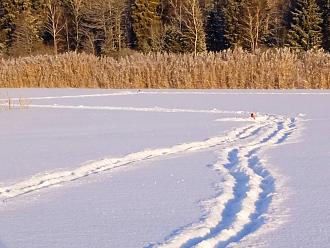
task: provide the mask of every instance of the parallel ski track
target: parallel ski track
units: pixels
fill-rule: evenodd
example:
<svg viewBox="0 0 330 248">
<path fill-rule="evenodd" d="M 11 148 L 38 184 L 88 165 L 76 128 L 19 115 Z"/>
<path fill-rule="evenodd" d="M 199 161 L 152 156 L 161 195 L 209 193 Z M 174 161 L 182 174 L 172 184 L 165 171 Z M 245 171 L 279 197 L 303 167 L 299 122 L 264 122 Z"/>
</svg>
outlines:
<svg viewBox="0 0 330 248">
<path fill-rule="evenodd" d="M 140 161 L 164 157 L 177 154 L 197 151 L 211 148 L 218 150 L 218 160 L 213 167 L 222 177 L 221 189 L 217 197 L 204 202 L 205 214 L 199 222 L 182 228 L 173 234 L 166 238 L 165 242 L 149 246 L 151 247 L 174 248 L 186 248 L 190 247 L 203 248 L 213 247 L 224 248 L 230 243 L 238 241 L 258 228 L 264 223 L 263 215 L 267 212 L 268 207 L 275 192 L 275 179 L 266 168 L 260 157 L 260 152 L 274 145 L 282 144 L 296 129 L 296 120 L 279 116 L 264 115 L 258 120 L 244 127 L 235 129 L 221 136 L 212 137 L 207 140 L 181 144 L 166 148 L 141 151 L 117 158 L 107 158 L 83 165 L 73 170 L 56 172 L 40 175 L 0 188 L 0 197 L 3 201 L 57 185 L 66 183 L 95 174 L 129 165 Z M 29 107 L 40 108 L 83 109 L 97 110 L 159 112 L 171 113 L 172 112 L 205 113 L 212 114 L 224 113 L 247 114 L 243 111 L 224 111 L 215 109 L 207 110 L 152 108 L 119 107 L 103 106 L 78 106 L 56 105 L 29 105 Z M 93 95 L 86 95 L 80 97 L 90 97 Z M 226 164 L 222 163 L 227 160 Z"/>
</svg>

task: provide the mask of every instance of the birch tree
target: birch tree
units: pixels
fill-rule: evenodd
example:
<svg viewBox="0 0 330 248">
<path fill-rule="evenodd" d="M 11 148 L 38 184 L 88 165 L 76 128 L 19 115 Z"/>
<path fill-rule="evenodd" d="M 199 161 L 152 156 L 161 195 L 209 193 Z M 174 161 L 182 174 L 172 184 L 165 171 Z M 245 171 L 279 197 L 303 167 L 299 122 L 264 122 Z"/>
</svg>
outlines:
<svg viewBox="0 0 330 248">
<path fill-rule="evenodd" d="M 58 46 L 59 38 L 61 31 L 65 28 L 65 24 L 62 19 L 63 19 L 63 10 L 59 0 L 45 0 L 44 4 L 45 8 L 46 16 L 46 21 L 45 28 L 48 33 L 52 36 L 53 42 L 54 54 L 58 54 Z"/>
<path fill-rule="evenodd" d="M 200 8 L 198 0 L 172 0 L 168 2 L 170 3 L 172 10 L 172 25 L 177 25 L 180 32 L 181 39 L 183 39 L 182 44 L 186 44 L 187 46 L 184 50 L 195 53 L 195 55 L 206 50 L 206 46 L 203 15 Z"/>
<path fill-rule="evenodd" d="M 242 6 L 242 12 L 243 14 L 240 20 L 243 42 L 243 46 L 253 52 L 260 47 L 260 44 L 266 40 L 266 36 L 270 34 L 270 20 L 271 8 L 269 4 L 268 0 L 250 0 L 245 2 Z"/>
<path fill-rule="evenodd" d="M 66 4 L 69 9 L 69 13 L 71 14 L 72 18 L 73 28 L 72 32 L 73 32 L 74 45 L 76 53 L 78 51 L 81 44 L 81 39 L 83 35 L 82 25 L 83 13 L 86 4 L 86 0 L 65 0 Z"/>
</svg>

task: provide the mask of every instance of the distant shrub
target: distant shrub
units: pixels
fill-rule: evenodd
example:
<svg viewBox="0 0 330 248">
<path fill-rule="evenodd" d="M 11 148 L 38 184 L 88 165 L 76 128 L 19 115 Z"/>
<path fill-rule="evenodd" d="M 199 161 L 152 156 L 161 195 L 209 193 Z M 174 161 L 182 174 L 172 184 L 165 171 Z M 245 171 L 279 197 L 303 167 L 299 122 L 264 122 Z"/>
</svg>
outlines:
<svg viewBox="0 0 330 248">
<path fill-rule="evenodd" d="M 272 49 L 253 53 L 241 50 L 229 50 L 217 53 L 207 53 L 195 56 L 191 54 L 163 54 L 159 53 L 143 54 L 132 53 L 125 56 L 101 57 L 84 54 L 69 53 L 56 56 L 46 55 L 22 58 L 4 59 L 0 60 L 0 87 L 62 87 L 85 88 L 177 88 L 204 89 L 208 88 L 273 89 L 305 88 L 330 89 L 330 54 L 320 51 L 297 52 L 286 49 Z"/>
</svg>

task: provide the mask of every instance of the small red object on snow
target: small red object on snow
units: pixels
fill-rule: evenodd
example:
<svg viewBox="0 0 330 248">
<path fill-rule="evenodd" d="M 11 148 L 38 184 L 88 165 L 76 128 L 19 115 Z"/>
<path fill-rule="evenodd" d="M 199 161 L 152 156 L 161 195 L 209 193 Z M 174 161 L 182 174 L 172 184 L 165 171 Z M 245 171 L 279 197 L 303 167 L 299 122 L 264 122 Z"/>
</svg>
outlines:
<svg viewBox="0 0 330 248">
<path fill-rule="evenodd" d="M 251 118 L 255 119 L 256 117 L 256 113 L 254 112 L 252 112 L 250 116 Z"/>
</svg>

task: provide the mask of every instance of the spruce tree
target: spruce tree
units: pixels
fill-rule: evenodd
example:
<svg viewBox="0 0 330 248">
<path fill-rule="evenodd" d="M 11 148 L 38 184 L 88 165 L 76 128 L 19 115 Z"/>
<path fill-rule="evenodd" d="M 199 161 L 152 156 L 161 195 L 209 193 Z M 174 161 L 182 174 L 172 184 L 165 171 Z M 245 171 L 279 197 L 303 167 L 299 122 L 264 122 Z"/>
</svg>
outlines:
<svg viewBox="0 0 330 248">
<path fill-rule="evenodd" d="M 137 47 L 139 51 L 145 52 L 156 51 L 161 50 L 162 46 L 161 38 L 162 36 L 162 30 L 161 17 L 158 12 L 161 5 L 161 0 L 135 0 L 133 7 L 132 14 L 133 30 L 135 34 L 137 41 Z"/>
<path fill-rule="evenodd" d="M 240 23 L 240 19 L 242 15 L 242 10 L 243 12 L 242 6 L 244 1 L 242 0 L 222 0 L 222 4 L 220 4 L 220 7 L 222 12 L 224 16 L 225 24 L 225 42 L 227 47 L 232 48 L 242 46 L 243 40 L 242 36 L 242 32 Z"/>
<path fill-rule="evenodd" d="M 321 27 L 322 23 L 321 12 L 319 7 L 315 0 L 296 0 L 295 5 L 291 13 L 292 17 L 291 26 L 288 33 L 288 45 L 294 48 L 302 49 L 306 51 L 312 49 L 320 47 L 322 42 L 322 31 Z"/>
<path fill-rule="evenodd" d="M 214 9 L 214 10 L 210 11 L 208 14 L 206 22 L 206 42 L 208 51 L 218 51 L 223 50 L 227 48 L 225 42 L 225 30 L 224 19 L 222 15 L 221 16 L 221 12 Z"/>
<path fill-rule="evenodd" d="M 165 27 L 164 42 L 164 49 L 166 52 L 175 53 L 182 53 L 189 52 L 190 41 L 189 40 L 182 31 L 179 26 L 180 25 L 168 25 Z"/>
<path fill-rule="evenodd" d="M 8 0 L 1 0 L 0 3 L 0 30 L 1 28 L 0 35 L 0 48 L 3 53 L 11 44 L 13 40 L 13 36 L 15 28 L 15 26 L 14 22 L 19 13 L 14 1 Z"/>
<path fill-rule="evenodd" d="M 8 52 L 13 55 L 24 55 L 32 53 L 32 51 L 37 52 L 41 48 L 42 42 L 41 32 L 42 26 L 42 5 L 40 0 L 18 0 L 14 1 L 8 0 L 2 0 L 0 6 L 1 11 L 0 18 L 0 27 L 2 31 L 0 33 L 0 46 Z"/>
<path fill-rule="evenodd" d="M 322 11 L 323 23 L 322 27 L 323 35 L 323 48 L 330 52 L 330 0 L 320 0 L 320 6 Z"/>
<path fill-rule="evenodd" d="M 291 20 L 289 20 L 289 14 L 291 9 L 290 6 L 290 1 L 286 0 L 275 0 L 275 1 L 272 8 L 270 20 L 269 27 L 270 34 L 267 38 L 267 45 L 271 47 L 282 47 L 286 46 L 287 34 L 290 28 Z"/>
</svg>

